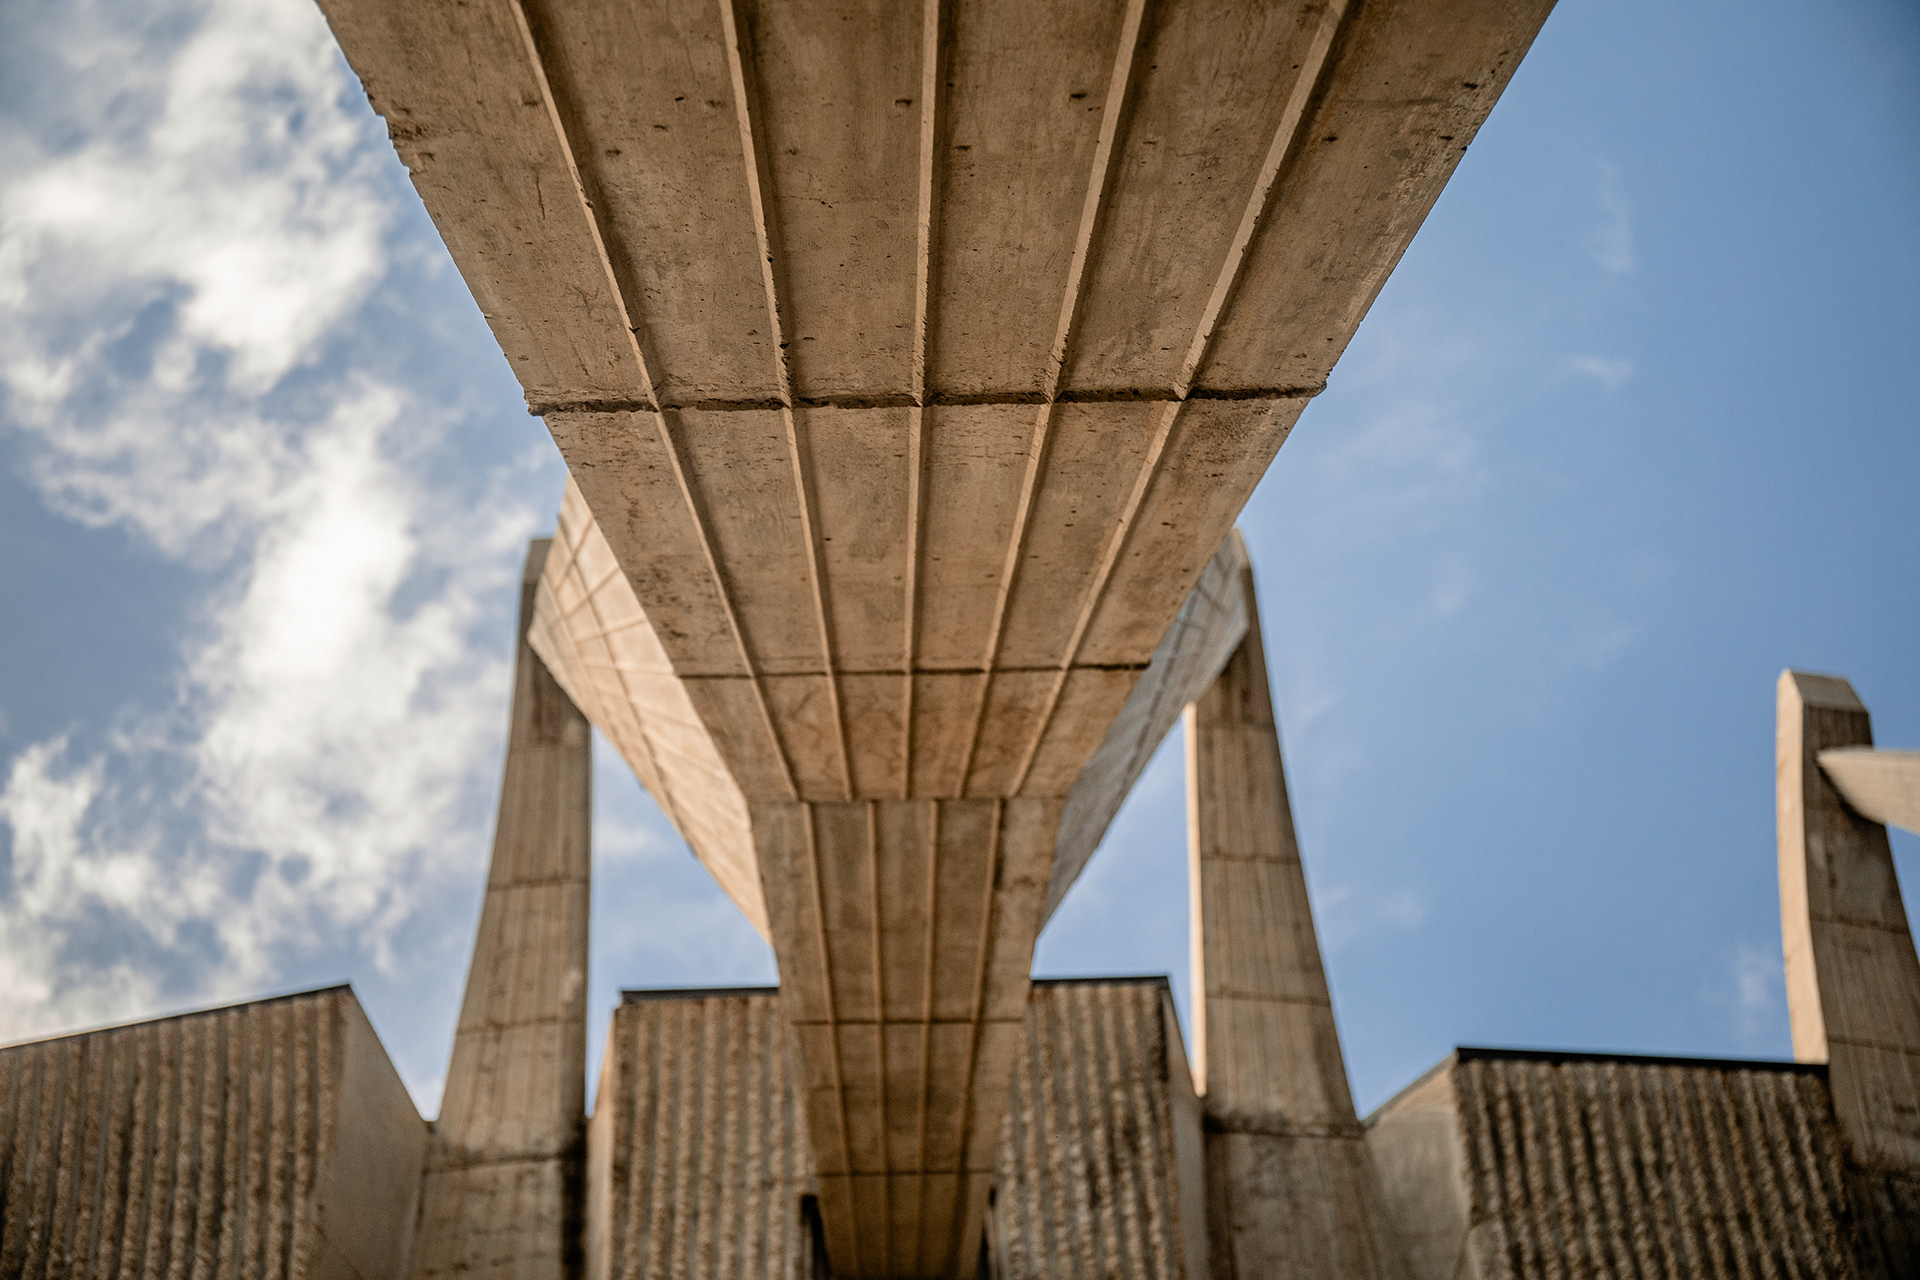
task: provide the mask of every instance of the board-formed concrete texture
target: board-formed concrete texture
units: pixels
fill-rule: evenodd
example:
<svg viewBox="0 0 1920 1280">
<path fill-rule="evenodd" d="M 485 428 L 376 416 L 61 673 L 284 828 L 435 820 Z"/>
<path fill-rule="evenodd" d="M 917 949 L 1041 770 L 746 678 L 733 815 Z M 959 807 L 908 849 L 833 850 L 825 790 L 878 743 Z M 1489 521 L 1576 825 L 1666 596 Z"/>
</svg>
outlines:
<svg viewBox="0 0 1920 1280">
<path fill-rule="evenodd" d="M 1362 1131 L 1353 1107 L 1291 815 L 1250 564 L 1242 554 L 1234 582 L 1247 621 L 1244 636 L 1219 675 L 1186 712 L 1196 1078 L 1204 1103 L 1213 1268 L 1216 1280 L 1279 1276 L 1333 1280 L 1375 1280 L 1386 1275 L 1377 1246 Z"/>
<path fill-rule="evenodd" d="M 1885 1275 L 1920 1275 L 1920 966 L 1884 825 L 1851 809 L 1822 766 L 1837 749 L 1873 746 L 1870 714 L 1846 679 L 1788 670 L 1777 685 L 1777 803 L 1783 942 L 1794 1051 L 1801 1061 L 1827 1063 L 1840 1134 L 1849 1159 L 1859 1210 L 1872 1226 Z"/>
<path fill-rule="evenodd" d="M 428 1132 L 350 989 L 339 987 L 0 1048 L 0 1277 L 323 1277 L 329 1280 L 402 1280 L 414 1227 Z"/>
<path fill-rule="evenodd" d="M 419 1236 L 411 1261 L 414 1280 L 459 1276 L 482 1280 L 559 1280 L 577 1273 L 583 1204 L 591 778 L 590 730 L 586 720 L 525 640 L 550 543 L 538 539 L 529 548 L 523 576 L 518 646 L 503 778 L 486 892 L 425 1177 Z"/>
<path fill-rule="evenodd" d="M 811 1280 L 828 1275 L 819 1192 L 792 1033 L 774 989 L 627 992 L 610 1030 L 589 1142 L 587 1280 L 636 1280 L 660 1275 L 687 1280 Z M 996 1194 L 973 1263 L 1000 1280 L 1049 1280 L 1064 1276 L 1109 1277 L 1113 1280 L 1204 1280 L 1207 1272 L 1200 1120 L 1165 979 L 1036 982 L 1030 990 L 1025 1032 L 996 1149 Z M 886 1274 L 909 1274 L 917 1260 L 870 1258 L 855 1263 Z M 861 1237 L 868 1249 L 896 1247 L 891 1236 Z"/>
<path fill-rule="evenodd" d="M 1853 1216 L 1824 1071 L 1815 1066 L 1462 1048 L 1368 1119 L 1367 1138 L 1390 1248 L 1396 1249 L 1407 1280 L 1544 1280 L 1548 1277 L 1779 1276 L 1846 1278 L 1890 1273 L 1855 1269 L 1852 1254 Z"/>
<path fill-rule="evenodd" d="M 803 1063 L 831 1255 L 853 1275 L 857 1236 L 892 1235 L 896 1247 L 860 1257 L 926 1257 L 929 1276 L 964 1269 L 980 1223 L 1065 801 L 1308 398 L 1316 393 L 1544 20 L 1550 0 L 944 2 L 595 0 L 324 1 L 322 7 L 536 412 L 544 416 L 685 703 L 745 803 L 765 913 Z M 956 922 L 951 940 L 913 927 L 907 905 L 935 897 Z M 927 1252 L 921 1205 L 945 1235 Z M 720 796 L 710 826 L 738 817 Z"/>
</svg>

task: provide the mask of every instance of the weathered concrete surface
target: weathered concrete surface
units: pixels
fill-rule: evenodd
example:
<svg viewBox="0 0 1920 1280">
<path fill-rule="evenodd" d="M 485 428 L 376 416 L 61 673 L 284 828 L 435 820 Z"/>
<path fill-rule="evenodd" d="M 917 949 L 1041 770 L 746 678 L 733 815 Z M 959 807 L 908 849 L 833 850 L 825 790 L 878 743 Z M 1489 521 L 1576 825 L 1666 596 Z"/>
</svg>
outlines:
<svg viewBox="0 0 1920 1280">
<path fill-rule="evenodd" d="M 1544 1280 L 1548 1277 L 1759 1275 L 1847 1278 L 1856 1274 L 1847 1236 L 1856 1212 L 1842 1168 L 1842 1148 L 1821 1069 L 1788 1064 L 1462 1049 L 1368 1119 L 1368 1144 L 1389 1226 L 1401 1245 L 1411 1280 Z"/>
<path fill-rule="evenodd" d="M 559 684 L 620 753 L 712 875 L 764 937 L 768 924 L 746 800 L 674 669 L 575 482 L 569 478 L 558 515 L 556 533 L 540 577 L 527 639 Z"/>
<path fill-rule="evenodd" d="M 1402 1268 L 1406 1280 L 1456 1280 L 1473 1212 L 1468 1163 L 1453 1075 L 1455 1060 L 1452 1055 L 1379 1108 L 1365 1123 L 1367 1154 L 1374 1181 L 1377 1233 L 1390 1264 Z"/>
<path fill-rule="evenodd" d="M 827 1275 L 818 1215 L 832 1208 L 818 1194 L 794 1035 L 775 991 L 751 990 L 629 992 L 613 1018 L 590 1137 L 587 1280 L 764 1278 L 808 1280 Z M 1200 1280 L 1206 1273 L 1201 1125 L 1165 980 L 1116 979 L 1034 983 L 994 1162 L 998 1193 L 987 1223 L 986 1260 L 996 1280 L 1047 1280 L 1070 1275 L 1118 1280 Z M 915 1260 L 868 1257 L 857 1264 L 902 1274 Z M 859 1237 L 867 1249 L 898 1247 L 893 1236 Z M 924 1248 L 941 1244 L 930 1231 Z"/>
<path fill-rule="evenodd" d="M 405 1274 L 428 1132 L 349 987 L 340 987 L 0 1048 L 0 1277 L 185 1276 L 220 1278 L 278 1275 L 364 1280 L 396 1280 Z"/>
<path fill-rule="evenodd" d="M 1196 1077 L 1206 1117 L 1213 1276 L 1226 1280 L 1271 1276 L 1363 1278 L 1385 1275 L 1375 1235 L 1363 1135 L 1353 1108 L 1291 817 L 1280 745 L 1267 676 L 1252 570 L 1242 554 L 1237 578 L 1246 618 L 1245 634 L 1224 669 L 1188 711 L 1187 734 Z"/>
<path fill-rule="evenodd" d="M 964 1123 L 991 1135 L 1012 1061 L 994 1011 L 1022 1006 L 1025 956 L 1044 909 L 1061 806 L 1307 399 L 1317 391 L 1545 17 L 1547 0 L 1402 0 L 1276 4 L 1203 0 L 930 3 L 511 0 L 410 4 L 328 0 L 322 5 L 535 410 L 544 415 L 667 663 L 749 809 L 772 935 L 796 1018 L 846 1029 L 804 1037 L 811 1086 L 838 1096 L 816 1119 L 831 1253 L 847 1268 L 859 1234 L 894 1233 L 902 1257 L 926 1226 L 888 1206 L 930 1204 L 956 1227 L 929 1274 L 967 1268 L 985 1204 L 978 1154 L 867 1164 L 860 1133 L 919 1132 L 957 1099 L 943 1084 L 916 1095 L 842 1069 L 879 1053 L 887 1035 L 844 1021 L 882 997 L 839 993 L 815 926 L 781 919 L 782 902 L 815 902 L 835 954 L 879 955 L 893 912 L 839 907 L 873 897 L 871 841 L 895 830 L 992 829 L 950 853 L 954 892 L 993 899 L 977 949 L 1006 961 L 1012 986 L 968 1007 Z M 886 996 L 923 991 L 925 975 L 897 973 Z"/>
<path fill-rule="evenodd" d="M 1000 1142 L 994 1204 L 989 1220 L 989 1273 L 997 1280 L 1052 1280 L 1061 1276 L 1172 1277 L 1201 1280 L 1208 1275 L 1205 1164 L 1201 1119 L 1168 985 L 1164 979 L 1039 981 L 1032 989 L 1026 1035 L 1013 1074 L 1012 1092 Z"/>
<path fill-rule="evenodd" d="M 815 1193 L 804 1109 L 792 1060 L 790 1032 L 773 988 L 734 991 L 626 993 L 611 1022 L 589 1140 L 587 1280 L 641 1280 L 664 1275 L 689 1280 L 735 1277 L 761 1280 L 826 1280 L 816 1268 L 811 1225 L 803 1213 L 803 1196 Z"/>
<path fill-rule="evenodd" d="M 1871 821 L 1920 833 L 1920 750 L 1876 750 L 1869 747 L 1848 746 L 1825 749 L 1817 754 L 1819 766 L 1852 810 Z"/>
<path fill-rule="evenodd" d="M 583 1207 L 586 1036 L 585 1013 L 590 877 L 591 769 L 589 724 L 525 642 L 548 545 L 543 539 L 530 546 L 523 582 L 520 627 L 506 759 L 487 889 L 425 1180 L 420 1229 L 411 1272 L 416 1280 L 444 1276 L 558 1280 L 577 1273 Z"/>
<path fill-rule="evenodd" d="M 747 803 L 662 656 L 658 639 L 575 487 L 570 486 L 539 589 L 530 643 L 620 749 L 743 912 L 772 933 L 807 1074 L 806 1095 L 828 1212 L 846 1195 L 881 1216 L 932 1214 L 895 1253 L 969 1229 L 947 1209 L 980 1211 L 992 1179 L 994 1140 L 1023 1023 L 1031 949 L 1044 913 L 1057 905 L 1181 707 L 1200 693 L 1245 631 L 1244 549 L 1231 537 L 1211 561 L 1092 758 L 1065 796 Z"/>
<path fill-rule="evenodd" d="M 1850 1166 L 1859 1178 L 1855 1193 L 1864 1224 L 1858 1262 L 1864 1274 L 1920 1275 L 1920 967 L 1884 826 L 1850 809 L 1819 764 L 1821 757 L 1836 748 L 1872 746 L 1871 717 L 1847 680 L 1786 670 L 1778 682 L 1777 792 L 1782 928 L 1795 1057 L 1828 1064 L 1834 1107 Z"/>
</svg>

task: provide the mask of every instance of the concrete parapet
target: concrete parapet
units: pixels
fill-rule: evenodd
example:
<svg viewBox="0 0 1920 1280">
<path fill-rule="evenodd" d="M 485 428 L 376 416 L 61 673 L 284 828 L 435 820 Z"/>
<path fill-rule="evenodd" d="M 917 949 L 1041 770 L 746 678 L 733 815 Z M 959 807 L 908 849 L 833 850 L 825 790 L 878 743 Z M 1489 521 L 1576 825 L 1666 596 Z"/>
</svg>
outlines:
<svg viewBox="0 0 1920 1280">
<path fill-rule="evenodd" d="M 403 1276 L 414 1224 L 428 1131 L 350 989 L 344 986 L 5 1047 L 0 1058 L 0 1276 L 302 1276 L 368 1280 Z"/>
<path fill-rule="evenodd" d="M 1406 1262 L 1409 1280 L 1517 1280 L 1553 1276 L 1722 1275 L 1853 1276 L 1848 1234 L 1854 1214 L 1823 1069 L 1795 1064 L 1544 1053 L 1462 1048 L 1367 1119 L 1367 1144 L 1387 1233 Z"/>
<path fill-rule="evenodd" d="M 774 989 L 630 992 L 615 1014 L 588 1141 L 588 1280 L 627 1280 L 648 1276 L 809 1279 L 827 1275 L 822 1214 L 833 1206 L 820 1196 L 791 1026 Z M 1207 1271 L 1199 1112 L 1164 978 L 1035 982 L 999 1141 L 985 1243 L 970 1246 L 996 1280 L 1094 1274 L 1120 1280 L 1201 1280 Z M 875 1257 L 856 1260 L 864 1268 L 906 1274 L 924 1259 Z M 855 1194 L 901 1194 L 899 1184 L 876 1182 Z M 945 1244 L 940 1231 L 928 1231 L 927 1250 Z M 864 1237 L 869 1247 L 886 1248 L 889 1236 Z M 930 1187 L 927 1208 L 940 1203 L 943 1188 Z"/>
</svg>

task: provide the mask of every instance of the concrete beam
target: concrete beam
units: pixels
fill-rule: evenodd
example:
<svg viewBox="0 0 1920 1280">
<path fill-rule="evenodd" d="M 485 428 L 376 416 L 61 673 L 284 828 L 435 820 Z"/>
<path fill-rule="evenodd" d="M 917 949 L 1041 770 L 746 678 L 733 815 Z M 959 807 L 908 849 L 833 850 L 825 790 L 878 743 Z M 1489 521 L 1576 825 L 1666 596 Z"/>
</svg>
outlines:
<svg viewBox="0 0 1920 1280">
<path fill-rule="evenodd" d="M 1817 761 L 1832 749 L 1872 746 L 1870 715 L 1846 679 L 1786 670 L 1778 680 L 1777 799 L 1781 909 L 1788 998 L 1795 1054 L 1801 1061 L 1827 1062 L 1835 1112 L 1850 1164 L 1858 1174 L 1855 1195 L 1872 1240 L 1866 1273 L 1913 1274 L 1920 1268 L 1920 967 L 1884 826 L 1850 809 Z"/>
<path fill-rule="evenodd" d="M 328 0 L 322 6 L 528 397 L 553 434 L 646 626 L 630 638 L 679 688 L 635 687 L 637 704 L 702 725 L 707 744 L 633 727 L 629 759 L 653 748 L 670 811 L 777 950 L 797 1019 L 874 1007 L 863 979 L 831 997 L 809 979 L 858 953 L 880 969 L 927 909 L 871 902 L 879 866 L 916 856 L 887 833 L 977 827 L 1000 834 L 929 879 L 990 905 L 950 999 L 983 1011 L 1014 999 L 1038 923 L 1099 836 L 1106 793 L 1076 809 L 1067 867 L 1052 866 L 1062 805 L 1127 703 L 1249 494 L 1337 358 L 1545 18 L 1549 0 L 1371 0 L 1364 4 L 1194 0 L 844 4 L 839 0 L 481 1 L 413 4 Z M 958 1093 L 868 1090 L 846 1066 L 871 1051 L 824 1038 L 801 1043 L 811 1080 L 843 1099 L 847 1150 L 904 1122 L 915 1140 L 821 1192 L 830 1250 L 841 1268 L 863 1274 L 850 1233 L 898 1233 L 881 1258 L 924 1258 L 924 1276 L 971 1267 L 985 1153 L 922 1164 L 919 1114 Z M 984 1057 L 962 1059 L 968 1126 L 999 1112 L 1009 1070 L 985 1014 L 967 1024 Z M 949 1001 L 913 970 L 886 974 L 887 1000 L 918 990 L 921 1010 Z M 932 1229 L 894 1206 L 921 1203 L 922 1177 L 939 1179 Z M 676 783 L 717 762 L 733 789 Z M 899 1175 L 912 1195 L 855 1193 Z M 561 608 L 601 592 L 601 578 L 583 578 Z M 754 911 L 747 828 L 766 914 Z"/>
<path fill-rule="evenodd" d="M 1206 1118 L 1213 1275 L 1219 1280 L 1245 1280 L 1257 1276 L 1378 1277 L 1385 1273 L 1375 1235 L 1374 1198 L 1361 1127 L 1353 1107 L 1291 816 L 1250 565 L 1243 561 L 1237 579 L 1247 621 L 1244 637 L 1219 675 L 1187 712 L 1195 1074 Z"/>
<path fill-rule="evenodd" d="M 526 642 L 549 543 L 537 539 L 527 553 L 507 753 L 493 851 L 479 928 L 427 1169 L 419 1232 L 411 1274 L 417 1280 L 457 1275 L 467 1280 L 558 1280 L 578 1273 L 584 1198 L 586 991 L 590 883 L 591 765 L 589 724 Z"/>
<path fill-rule="evenodd" d="M 1868 747 L 1834 747 L 1818 752 L 1818 763 L 1835 789 L 1855 812 L 1873 822 L 1920 832 L 1920 751 L 1900 750 L 1878 750 Z"/>
</svg>

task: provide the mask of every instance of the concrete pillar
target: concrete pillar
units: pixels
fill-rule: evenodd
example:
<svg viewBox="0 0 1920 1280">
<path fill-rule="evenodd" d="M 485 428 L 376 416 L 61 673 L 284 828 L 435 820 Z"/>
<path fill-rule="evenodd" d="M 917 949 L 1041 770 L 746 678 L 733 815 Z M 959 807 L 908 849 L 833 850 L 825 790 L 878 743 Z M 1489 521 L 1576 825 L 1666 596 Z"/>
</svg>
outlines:
<svg viewBox="0 0 1920 1280">
<path fill-rule="evenodd" d="M 1848 1155 L 1857 1213 L 1862 1217 L 1862 1274 L 1920 1275 L 1920 964 L 1899 889 L 1885 827 L 1852 811 L 1819 766 L 1819 753 L 1833 748 L 1872 745 L 1871 717 L 1847 680 L 1786 670 L 1778 682 L 1777 801 L 1783 942 L 1794 1050 L 1800 1061 L 1827 1062 L 1836 1117 Z"/>
<path fill-rule="evenodd" d="M 1267 678 L 1251 568 L 1240 576 L 1249 616 L 1246 636 L 1212 686 L 1187 712 L 1195 1064 L 1206 1132 L 1212 1272 L 1216 1280 L 1251 1280 L 1255 1277 L 1379 1277 L 1384 1271 L 1372 1227 L 1372 1197 L 1361 1130 L 1352 1103 L 1291 818 L 1278 735 Z"/>
<path fill-rule="evenodd" d="M 538 1280 L 579 1274 L 584 1170 L 585 1004 L 590 878 L 590 739 L 588 723 L 525 641 L 548 542 L 536 540 L 527 554 L 507 756 L 487 889 L 428 1168 L 412 1271 L 417 1280 L 455 1274 L 471 1280 L 493 1277 Z"/>
</svg>

